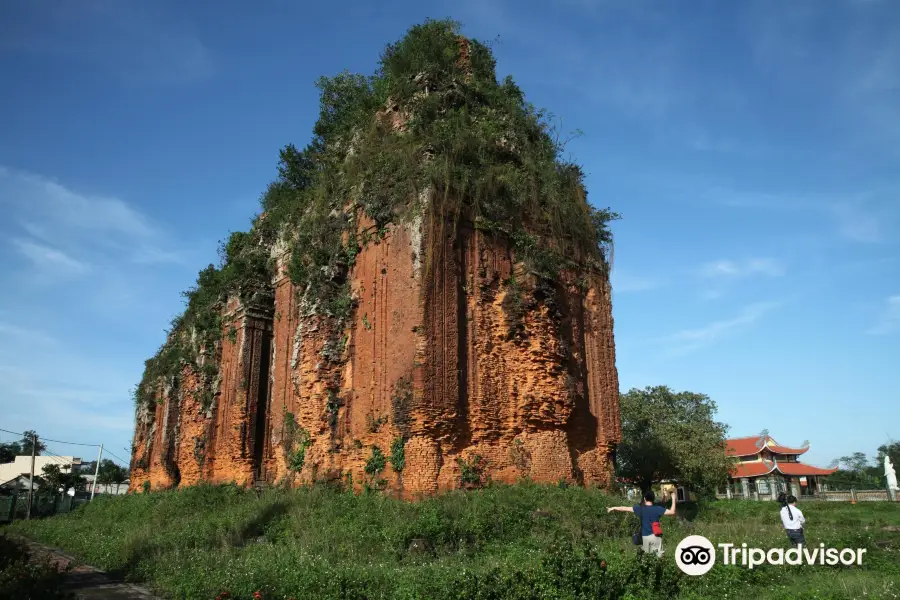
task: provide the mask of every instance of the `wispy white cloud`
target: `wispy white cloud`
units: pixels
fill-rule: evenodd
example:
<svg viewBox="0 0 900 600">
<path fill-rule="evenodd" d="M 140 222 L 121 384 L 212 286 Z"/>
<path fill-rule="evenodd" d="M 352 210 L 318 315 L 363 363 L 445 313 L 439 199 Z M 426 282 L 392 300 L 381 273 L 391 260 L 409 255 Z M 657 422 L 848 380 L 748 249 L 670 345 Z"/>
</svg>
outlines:
<svg viewBox="0 0 900 600">
<path fill-rule="evenodd" d="M 874 335 L 883 335 L 900 332 L 900 295 L 895 295 L 887 298 L 878 321 L 875 325 L 866 331 L 867 334 Z"/>
<path fill-rule="evenodd" d="M 44 176 L 18 171 L 0 166 L 0 205 L 7 218 L 0 232 L 20 255 L 28 259 L 33 267 L 52 276 L 66 275 L 71 276 L 84 275 L 97 266 L 125 261 L 140 264 L 171 263 L 180 261 L 179 254 L 170 248 L 172 241 L 145 215 L 121 199 L 80 193 Z"/>
<path fill-rule="evenodd" d="M 782 262 L 772 258 L 752 258 L 741 261 L 722 259 L 713 261 L 702 266 L 698 272 L 701 277 L 708 278 L 741 278 L 756 275 L 760 275 L 772 277 L 779 277 L 785 275 L 786 267 Z"/>
<path fill-rule="evenodd" d="M 900 228 L 900 188 L 896 183 L 889 185 L 870 185 L 864 188 L 842 192 L 816 190 L 808 188 L 801 191 L 739 189 L 707 177 L 692 178 L 675 175 L 658 175 L 675 199 L 747 210 L 768 211 L 802 219 L 805 226 L 839 239 L 861 244 L 880 244 L 900 241 L 897 232 Z"/>
<path fill-rule="evenodd" d="M 795 2 L 785 4 L 773 11 L 769 2 L 757 0 L 744 3 L 743 29 L 757 68 L 777 92 L 817 103 L 816 111 L 827 113 L 840 128 L 834 128 L 835 134 L 844 135 L 843 146 L 888 142 L 882 148 L 891 152 L 900 137 L 900 108 L 896 95 L 900 87 L 900 19 L 893 3 L 855 0 L 843 3 Z M 837 19 L 839 27 L 832 25 Z"/>
<path fill-rule="evenodd" d="M 133 385 L 121 371 L 108 364 L 100 372 L 62 342 L 56 343 L 51 347 L 26 344 L 24 338 L 16 351 L 11 348 L 0 348 L 0 394 L 4 400 L 4 417 L 9 425 L 5 428 L 14 430 L 35 429 L 47 437 L 89 443 L 109 443 L 129 438 L 128 432 L 133 426 L 134 409 L 128 391 Z M 26 330 L 21 332 L 33 343 L 35 332 Z"/>
<path fill-rule="evenodd" d="M 30 260 L 39 270 L 51 272 L 55 276 L 74 274 L 81 274 L 89 269 L 88 265 L 71 257 L 59 250 L 32 241 L 21 239 L 12 239 L 11 243 L 19 253 Z"/>
<path fill-rule="evenodd" d="M 659 341 L 668 346 L 670 354 L 677 355 L 685 354 L 705 347 L 721 339 L 735 334 L 748 328 L 765 315 L 781 304 L 777 302 L 762 302 L 746 306 L 736 317 L 730 319 L 714 321 L 704 326 L 691 329 L 685 329 L 662 338 Z"/>
</svg>

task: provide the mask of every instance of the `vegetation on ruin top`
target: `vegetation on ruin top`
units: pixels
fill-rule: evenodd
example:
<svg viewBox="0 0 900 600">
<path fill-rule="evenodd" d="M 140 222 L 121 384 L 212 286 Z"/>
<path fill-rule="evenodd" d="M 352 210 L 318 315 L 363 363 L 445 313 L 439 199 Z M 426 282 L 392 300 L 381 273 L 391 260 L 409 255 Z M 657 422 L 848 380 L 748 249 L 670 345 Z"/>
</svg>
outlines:
<svg viewBox="0 0 900 600">
<path fill-rule="evenodd" d="M 565 143 L 546 112 L 529 104 L 510 76 L 498 82 L 490 47 L 462 36 L 457 22 L 431 20 L 411 28 L 402 39 L 384 49 L 377 72 L 370 76 L 347 73 L 319 78 L 320 110 L 311 141 L 302 150 L 290 144 L 281 150 L 277 177 L 261 196 L 261 211 L 248 233 L 234 233 L 223 246 L 221 264 L 201 270 L 196 286 L 187 292 L 187 310 L 173 321 L 168 341 L 148 363 L 136 393 L 137 401 L 151 407 L 161 382 L 175 388 L 185 364 L 202 374 L 207 406 L 214 392 L 217 356 L 222 341 L 221 308 L 229 295 L 241 294 L 246 300 L 267 287 L 273 274 L 272 246 L 285 250 L 290 276 L 302 296 L 305 310 L 329 320 L 332 333 L 337 339 L 354 306 L 347 277 L 360 250 L 402 222 L 415 222 L 437 236 L 450 235 L 461 222 L 506 238 L 518 258 L 539 279 L 554 280 L 562 270 L 578 273 L 595 270 L 605 275 L 612 239 L 608 223 L 619 216 L 609 210 L 593 208 L 588 202 L 581 167 L 562 157 Z M 431 243 L 422 259 L 426 276 L 444 245 Z M 370 227 L 359 228 L 361 218 Z"/>
</svg>

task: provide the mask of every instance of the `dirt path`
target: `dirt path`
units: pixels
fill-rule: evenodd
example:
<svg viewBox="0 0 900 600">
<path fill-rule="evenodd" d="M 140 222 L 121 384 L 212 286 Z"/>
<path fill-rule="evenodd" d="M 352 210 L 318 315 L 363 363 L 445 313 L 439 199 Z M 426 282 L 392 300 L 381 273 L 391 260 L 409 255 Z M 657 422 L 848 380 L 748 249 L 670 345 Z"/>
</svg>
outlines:
<svg viewBox="0 0 900 600">
<path fill-rule="evenodd" d="M 27 541 L 28 548 L 34 557 L 48 557 L 52 563 L 61 568 L 71 565 L 72 567 L 66 578 L 65 585 L 65 591 L 75 594 L 78 599 L 86 600 L 161 600 L 146 589 L 136 585 L 113 579 L 105 572 L 93 567 L 79 563 L 75 558 L 59 550 L 29 541 Z"/>
</svg>

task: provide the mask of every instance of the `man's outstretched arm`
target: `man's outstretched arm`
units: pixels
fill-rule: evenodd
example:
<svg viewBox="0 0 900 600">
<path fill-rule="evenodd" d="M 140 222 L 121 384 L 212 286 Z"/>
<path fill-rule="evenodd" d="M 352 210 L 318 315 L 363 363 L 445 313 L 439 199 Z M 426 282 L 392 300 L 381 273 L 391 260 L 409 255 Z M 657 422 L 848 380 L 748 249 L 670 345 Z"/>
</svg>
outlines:
<svg viewBox="0 0 900 600">
<path fill-rule="evenodd" d="M 671 503 L 670 508 L 665 511 L 664 515 L 671 516 L 676 514 L 676 504 L 677 494 L 672 492 L 671 497 Z"/>
<path fill-rule="evenodd" d="M 633 507 L 631 506 L 620 506 L 616 507 L 609 507 L 607 510 L 608 513 L 615 512 L 613 511 L 620 512 L 633 512 Z"/>
</svg>

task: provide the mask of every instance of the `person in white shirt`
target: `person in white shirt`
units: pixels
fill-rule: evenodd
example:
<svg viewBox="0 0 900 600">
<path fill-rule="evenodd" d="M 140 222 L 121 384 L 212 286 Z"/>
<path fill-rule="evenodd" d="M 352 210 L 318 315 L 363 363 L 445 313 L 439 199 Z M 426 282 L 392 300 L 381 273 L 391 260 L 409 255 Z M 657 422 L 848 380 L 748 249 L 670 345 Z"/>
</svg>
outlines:
<svg viewBox="0 0 900 600">
<path fill-rule="evenodd" d="M 801 510 L 796 507 L 797 498 L 792 495 L 785 497 L 782 495 L 781 499 L 783 506 L 780 512 L 782 522 L 788 537 L 794 546 L 806 544 L 803 529 L 805 518 Z"/>
</svg>

